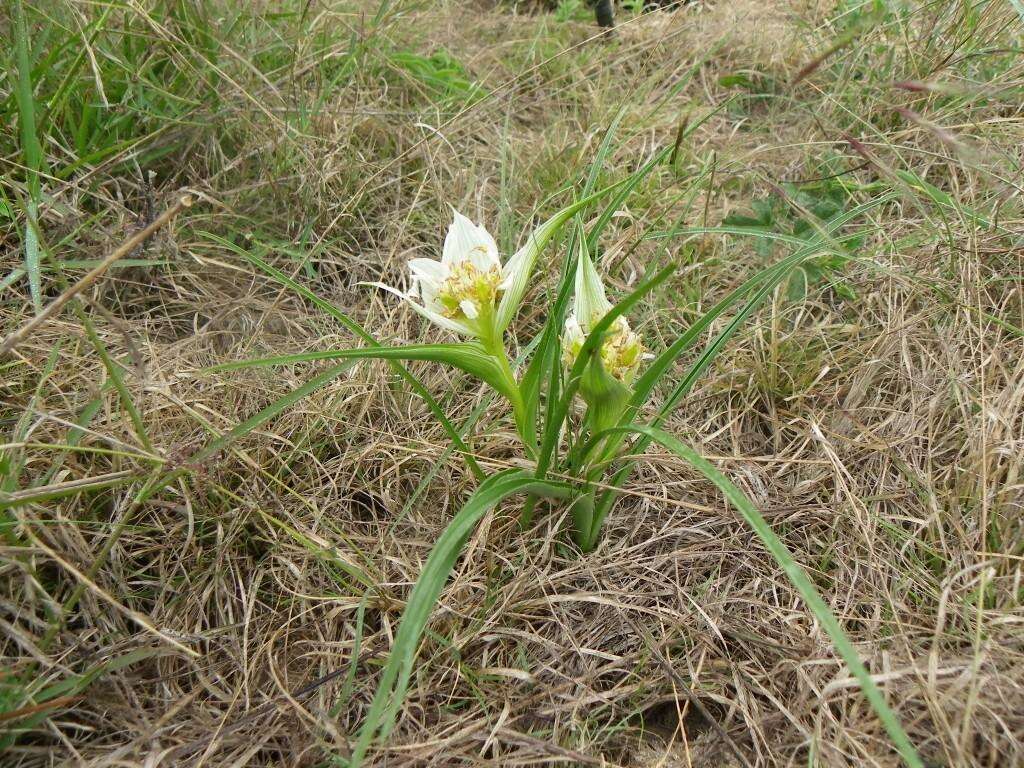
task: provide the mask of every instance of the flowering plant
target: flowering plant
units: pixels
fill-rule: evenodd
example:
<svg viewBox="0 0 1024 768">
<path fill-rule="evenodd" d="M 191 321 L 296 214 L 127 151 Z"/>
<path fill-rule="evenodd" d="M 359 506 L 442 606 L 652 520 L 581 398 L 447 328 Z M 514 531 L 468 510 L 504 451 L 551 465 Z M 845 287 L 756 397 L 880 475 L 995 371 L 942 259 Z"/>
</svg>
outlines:
<svg viewBox="0 0 1024 768">
<path fill-rule="evenodd" d="M 753 529 L 783 569 L 830 637 L 908 764 L 921 765 L 900 724 L 862 664 L 853 645 L 803 569 L 747 497 L 710 462 L 660 427 L 731 337 L 762 302 L 805 260 L 825 252 L 847 254 L 845 243 L 853 238 L 842 227 L 886 198 L 879 198 L 821 223 L 814 235 L 781 261 L 758 272 L 716 304 L 656 355 L 649 353 L 626 316 L 673 274 L 673 265 L 648 273 L 634 290 L 612 303 L 591 255 L 601 233 L 625 197 L 660 160 L 661 155 L 618 184 L 593 192 L 593 173 L 582 198 L 559 211 L 527 236 L 523 246 L 504 263 L 488 230 L 455 211 L 438 260 L 417 257 L 409 262 L 409 290 L 381 283 L 371 284 L 399 297 L 421 316 L 460 339 L 449 343 L 385 346 L 341 311 L 250 253 L 245 256 L 262 269 L 319 305 L 362 339 L 366 346 L 232 363 L 219 369 L 333 359 L 342 361 L 313 381 L 321 385 L 361 359 L 387 359 L 431 408 L 480 482 L 475 491 L 438 539 L 408 600 L 394 644 L 348 764 L 357 767 L 373 741 L 390 733 L 408 686 L 418 643 L 445 583 L 475 524 L 498 503 L 517 494 L 527 497 L 519 519 L 528 526 L 542 498 L 567 515 L 571 537 L 583 553 L 598 545 L 603 524 L 627 480 L 636 456 L 653 442 L 686 461 L 713 483 Z M 427 389 L 402 366 L 402 361 L 427 360 L 457 367 L 490 386 L 509 406 L 529 468 L 485 474 L 465 443 L 467 431 L 453 426 Z M 557 289 L 549 303 L 545 323 L 516 366 L 509 357 L 505 335 L 527 293 L 539 254 L 556 239 L 568 222 L 575 221 Z M 734 306 L 740 306 L 651 413 L 644 410 L 678 360 Z M 673 237 L 690 234 L 752 234 L 727 227 L 677 229 L 649 237 Z M 581 214 L 607 196 L 609 203 L 588 229 Z"/>
</svg>

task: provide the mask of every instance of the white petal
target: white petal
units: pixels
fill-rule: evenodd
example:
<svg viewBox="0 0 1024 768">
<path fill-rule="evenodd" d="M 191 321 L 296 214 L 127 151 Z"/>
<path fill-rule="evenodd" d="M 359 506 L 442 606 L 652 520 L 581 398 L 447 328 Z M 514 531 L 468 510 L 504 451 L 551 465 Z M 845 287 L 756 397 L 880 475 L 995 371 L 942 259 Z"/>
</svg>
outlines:
<svg viewBox="0 0 1024 768">
<path fill-rule="evenodd" d="M 411 296 L 389 285 L 378 282 L 364 282 L 359 284 L 380 288 L 395 295 L 407 302 L 417 313 L 439 326 L 456 333 L 472 335 L 472 330 L 460 323 L 439 313 L 421 305 L 413 300 Z"/>
<path fill-rule="evenodd" d="M 379 288 L 388 292 L 406 301 L 411 301 L 411 296 L 408 294 L 394 287 L 381 282 L 360 282 L 359 285 Z"/>
<path fill-rule="evenodd" d="M 437 299 L 439 288 L 434 282 L 426 280 L 417 280 L 417 284 L 419 291 L 419 295 L 424 306 L 433 311 L 440 312 L 442 308 Z"/>
<path fill-rule="evenodd" d="M 494 267 L 500 269 L 500 259 L 495 241 L 485 228 L 473 224 L 471 220 L 452 208 L 454 219 L 446 235 L 441 262 L 449 268 L 468 259 L 482 272 Z"/>
<path fill-rule="evenodd" d="M 497 246 L 492 236 L 482 225 L 477 225 L 475 229 L 476 242 L 470 253 L 470 257 L 474 265 L 482 272 L 486 272 L 492 269 L 501 270 L 501 264 Z"/>
<path fill-rule="evenodd" d="M 466 259 L 476 242 L 476 227 L 468 218 L 452 208 L 454 219 L 447 232 L 444 243 L 441 262 L 447 266 L 452 267 Z"/>
<path fill-rule="evenodd" d="M 447 266 L 436 260 L 424 258 L 417 258 L 409 261 L 408 265 L 412 275 L 420 281 L 425 283 L 428 282 L 439 287 L 448 276 L 450 271 Z"/>
<path fill-rule="evenodd" d="M 426 259 L 413 259 L 408 263 L 413 277 L 413 289 L 409 292 L 414 294 L 417 288 L 425 307 L 432 309 L 437 309 L 436 297 L 449 271 L 447 267 L 434 260 Z"/>
<path fill-rule="evenodd" d="M 474 321 L 479 315 L 479 311 L 477 305 L 472 301 L 468 299 L 463 299 L 459 305 L 466 317 Z"/>
<path fill-rule="evenodd" d="M 473 332 L 463 324 L 456 321 L 450 317 L 446 317 L 442 314 L 411 300 L 408 304 L 419 313 L 425 317 L 432 323 L 448 331 L 452 331 L 458 334 L 466 334 L 471 336 Z"/>
<path fill-rule="evenodd" d="M 473 335 L 473 331 L 464 324 L 447 317 L 437 312 L 420 305 L 414 302 L 409 302 L 411 307 L 419 314 L 437 325 L 441 327 L 459 334 Z"/>
<path fill-rule="evenodd" d="M 607 300 L 604 287 L 593 263 L 585 249 L 582 240 L 575 278 L 575 311 L 583 328 L 587 330 L 607 313 L 612 307 L 611 303 Z"/>
<path fill-rule="evenodd" d="M 527 249 L 523 248 L 516 252 L 505 264 L 502 268 L 502 280 L 498 287 L 499 290 L 506 291 L 513 287 L 523 271 L 529 266 Z"/>
</svg>

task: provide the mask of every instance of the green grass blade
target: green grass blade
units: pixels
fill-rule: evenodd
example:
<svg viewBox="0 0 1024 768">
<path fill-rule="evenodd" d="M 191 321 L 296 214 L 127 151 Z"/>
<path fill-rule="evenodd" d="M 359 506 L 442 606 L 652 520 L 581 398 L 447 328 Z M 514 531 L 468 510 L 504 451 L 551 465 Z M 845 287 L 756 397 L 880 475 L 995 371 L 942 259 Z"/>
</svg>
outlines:
<svg viewBox="0 0 1024 768">
<path fill-rule="evenodd" d="M 615 213 L 624 201 L 647 176 L 665 159 L 672 153 L 672 147 L 666 147 L 624 181 L 608 204 L 602 212 L 588 234 L 588 245 L 592 252 L 596 252 L 598 240 Z"/>
<path fill-rule="evenodd" d="M 655 240 L 690 235 L 704 235 L 717 234 L 743 236 L 749 236 L 799 246 L 803 246 L 808 243 L 808 239 L 771 230 L 765 227 L 720 225 L 722 226 L 694 227 L 685 227 L 659 232 L 650 233 L 644 237 L 648 240 Z"/>
<path fill-rule="evenodd" d="M 138 473 L 132 470 L 123 470 L 93 477 L 38 487 L 33 487 L 27 490 L 8 493 L 0 491 L 0 510 L 18 506 L 52 500 L 80 493 L 130 484 L 138 479 Z"/>
<path fill-rule="evenodd" d="M 113 4 L 104 7 L 99 17 L 81 32 L 86 44 L 80 46 L 77 54 L 66 70 L 60 83 L 52 95 L 47 101 L 45 110 L 40 120 L 41 127 L 46 131 L 56 115 L 60 114 L 69 96 L 75 92 L 76 79 L 81 68 L 85 62 L 89 48 L 94 44 L 97 37 L 103 30 L 108 17 L 114 9 Z M 68 38 L 68 44 L 78 36 L 69 31 Z"/>
<path fill-rule="evenodd" d="M 97 333 L 94 325 L 80 304 L 76 300 L 74 308 L 79 319 L 82 324 L 91 343 L 100 357 L 106 371 L 118 393 L 120 402 L 128 413 L 136 434 L 145 449 L 150 453 L 154 452 L 154 447 L 148 435 L 143 418 L 134 401 L 117 363 L 111 356 L 102 340 Z"/>
<path fill-rule="evenodd" d="M 370 745 L 377 736 L 386 737 L 390 731 L 408 686 L 417 647 L 430 616 L 468 537 L 483 515 L 505 498 L 517 493 L 528 492 L 552 496 L 564 496 L 568 489 L 561 483 L 539 482 L 524 470 L 509 470 L 492 475 L 480 485 L 437 540 L 407 601 L 400 625 L 369 710 L 363 723 L 349 763 L 349 768 L 358 768 Z"/>
<path fill-rule="evenodd" d="M 18 72 L 17 99 L 19 109 L 22 149 L 27 176 L 28 200 L 26 207 L 27 218 L 24 233 L 25 270 L 28 277 L 31 297 L 37 313 L 42 310 L 42 295 L 39 244 L 36 233 L 36 224 L 41 193 L 40 178 L 43 154 L 37 131 L 29 52 L 28 33 L 22 0 L 16 0 L 14 7 L 14 32 L 15 54 Z"/>
<path fill-rule="evenodd" d="M 284 411 L 299 400 L 328 383 L 355 365 L 357 361 L 348 360 L 327 370 L 286 395 L 273 402 L 226 433 L 214 439 L 188 458 L 188 464 L 199 464 L 222 452 L 227 446 L 255 430 Z M 145 501 L 152 497 L 176 479 L 190 471 L 187 467 L 169 471 L 152 473 L 134 497 L 129 508 L 108 536 L 86 573 L 92 579 L 103 565 L 117 541 L 132 520 L 133 514 Z M 86 589 L 86 584 L 78 584 L 61 607 L 60 615 L 40 641 L 40 647 L 44 649 L 49 646 L 59 630 L 61 617 L 68 615 L 78 603 Z"/>
<path fill-rule="evenodd" d="M 67 453 L 77 447 L 87 433 L 86 428 L 102 409 L 105 401 L 105 396 L 113 387 L 113 382 L 108 379 L 100 389 L 100 393 L 83 407 L 73 422 L 75 426 L 68 430 L 64 449 L 53 454 L 47 469 L 41 476 L 37 485 L 45 485 L 51 482 L 53 478 L 63 466 Z"/>
<path fill-rule="evenodd" d="M 835 250 L 846 237 L 833 237 L 834 233 L 870 210 L 899 197 L 895 192 L 889 192 L 839 214 L 822 225 L 820 232 L 804 243 L 803 247 L 780 262 L 757 273 L 719 302 L 655 359 L 635 383 L 633 396 L 619 424 L 631 422 L 677 358 L 693 345 L 706 329 L 732 305 L 755 290 L 739 312 L 707 347 L 661 405 L 650 425 L 658 427 L 690 390 L 699 377 L 714 360 L 734 334 L 791 270 L 804 260 L 824 250 Z M 627 464 L 618 470 L 612 479 L 610 489 L 603 492 L 597 506 L 596 519 L 604 519 L 616 497 L 615 488 L 622 487 L 632 470 L 632 464 Z M 604 450 L 604 456 L 613 456 L 624 437 L 609 441 Z M 633 449 L 639 453 L 650 440 L 642 436 Z M 762 232 L 744 233 L 764 236 Z"/>
<path fill-rule="evenodd" d="M 733 321 L 717 336 L 660 408 L 658 420 L 663 419 L 689 390 L 697 378 L 714 359 L 734 333 L 789 272 L 803 260 L 816 254 L 836 247 L 838 243 L 832 234 L 867 211 L 897 197 L 892 194 L 883 196 L 838 215 L 823 225 L 821 234 L 815 236 L 796 252 L 778 264 L 761 271 L 702 317 L 690 330 L 698 329 L 697 335 L 691 335 L 689 331 L 654 361 L 648 371 L 638 379 L 635 404 L 644 402 L 657 382 L 675 360 L 729 305 L 756 288 L 760 287 Z"/>
<path fill-rule="evenodd" d="M 340 364 L 332 367 L 311 379 L 301 386 L 270 404 L 237 425 L 228 432 L 210 442 L 188 459 L 191 463 L 201 462 L 221 452 L 224 448 L 258 428 L 268 421 L 284 412 L 288 408 L 300 400 L 328 383 L 356 365 L 358 360 L 346 360 Z M 170 481 L 158 480 L 159 487 L 164 487 Z M 155 492 L 155 487 L 149 494 Z"/>
<path fill-rule="evenodd" d="M 649 441 L 655 441 L 695 468 L 717 487 L 751 527 L 785 573 L 819 623 L 829 635 L 836 649 L 859 684 L 864 695 L 884 726 L 893 744 L 907 765 L 913 768 L 923 768 L 923 764 L 896 715 L 892 710 L 861 660 L 854 645 L 802 567 L 746 495 L 707 460 L 673 436 L 655 427 L 638 425 L 629 425 L 608 431 L 643 434 Z"/>
<path fill-rule="evenodd" d="M 288 287 L 328 314 L 369 345 L 381 347 L 380 342 L 349 316 L 331 303 L 252 253 L 219 236 L 206 232 L 199 232 L 204 236 L 239 255 L 280 283 Z M 427 405 L 433 415 L 442 426 L 466 462 L 470 470 L 479 481 L 486 476 L 463 438 L 444 412 L 440 405 L 421 382 L 398 361 L 389 361 L 393 371 L 398 374 Z"/>
<path fill-rule="evenodd" d="M 601 143 L 595 153 L 583 187 L 582 196 L 587 198 L 596 188 L 601 174 L 611 152 L 615 135 L 626 112 L 624 105 L 616 113 L 605 130 Z"/>
</svg>

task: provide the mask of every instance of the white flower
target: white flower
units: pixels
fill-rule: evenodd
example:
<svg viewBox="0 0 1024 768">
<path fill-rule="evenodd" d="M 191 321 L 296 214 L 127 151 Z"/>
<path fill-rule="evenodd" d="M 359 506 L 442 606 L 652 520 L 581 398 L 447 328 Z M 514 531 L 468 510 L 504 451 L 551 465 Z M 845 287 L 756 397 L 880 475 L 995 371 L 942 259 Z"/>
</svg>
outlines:
<svg viewBox="0 0 1024 768">
<path fill-rule="evenodd" d="M 581 248 L 575 279 L 574 307 L 565 324 L 562 340 L 563 364 L 568 368 L 574 364 L 589 333 L 612 307 L 606 296 L 604 287 L 595 267 L 585 249 Z M 601 359 L 605 370 L 619 381 L 627 385 L 631 383 L 642 361 L 648 357 L 637 334 L 632 331 L 625 317 L 619 315 L 605 333 L 600 350 Z"/>
<path fill-rule="evenodd" d="M 469 219 L 453 209 L 454 219 L 446 235 L 440 261 L 426 258 L 416 258 L 409 261 L 412 284 L 408 294 L 382 283 L 372 283 L 408 301 L 414 310 L 436 324 L 457 333 L 492 339 L 504 329 L 498 328 L 496 310 L 499 293 L 507 291 L 516 281 L 516 270 L 524 268 L 519 253 L 502 266 L 495 241 L 483 226 L 473 224 Z"/>
</svg>

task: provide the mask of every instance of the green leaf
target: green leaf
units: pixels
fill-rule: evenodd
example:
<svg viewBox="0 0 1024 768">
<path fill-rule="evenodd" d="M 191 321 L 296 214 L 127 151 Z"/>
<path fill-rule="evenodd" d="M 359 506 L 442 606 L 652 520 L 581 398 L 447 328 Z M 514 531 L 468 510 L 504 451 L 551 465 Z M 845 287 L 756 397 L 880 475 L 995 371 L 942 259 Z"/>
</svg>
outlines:
<svg viewBox="0 0 1024 768">
<path fill-rule="evenodd" d="M 755 274 L 713 307 L 655 359 L 634 385 L 634 396 L 620 423 L 630 423 L 654 390 L 655 386 L 682 354 L 733 304 L 754 291 L 739 312 L 712 341 L 675 386 L 650 424 L 657 427 L 678 404 L 745 321 L 795 266 L 816 253 L 832 250 L 848 256 L 842 249 L 844 239 L 858 237 L 859 233 L 836 237 L 831 235 L 866 212 L 899 196 L 892 191 L 842 213 L 823 225 L 812 240 L 793 239 L 801 248 L 780 262 Z M 616 496 L 616 488 L 621 487 L 632 470 L 632 464 L 627 464 L 617 471 L 599 501 L 596 516 L 601 519 L 606 515 Z M 603 449 L 605 457 L 613 456 L 622 441 L 608 440 Z M 633 453 L 640 453 L 649 441 L 643 436 L 633 447 Z M 774 239 L 790 240 L 790 236 L 773 234 Z"/>
<path fill-rule="evenodd" d="M 559 482 L 539 482 L 524 470 L 509 470 L 492 475 L 480 485 L 437 540 L 409 597 L 391 651 L 349 761 L 349 768 L 358 768 L 370 745 L 377 736 L 386 737 L 393 726 L 396 714 L 404 699 L 408 686 L 417 647 L 432 612 L 451 571 L 475 525 L 494 506 L 511 495 L 524 492 L 564 498 L 568 493 L 568 487 Z"/>
<path fill-rule="evenodd" d="M 38 211 L 41 195 L 40 172 L 43 161 L 43 151 L 39 140 L 35 118 L 35 102 L 31 74 L 28 33 L 22 0 L 16 0 L 14 7 L 14 38 L 18 78 L 16 94 L 20 118 L 22 150 L 27 171 L 28 191 L 27 215 L 24 235 L 25 269 L 29 279 L 30 292 L 36 313 L 42 310 L 42 296 L 39 243 L 36 230 Z"/>
<path fill-rule="evenodd" d="M 70 481 L 31 488 L 22 491 L 0 492 L 0 510 L 45 501 L 52 500 L 80 493 L 129 484 L 138 479 L 138 473 L 131 470 L 124 470 L 104 474 L 78 481 Z M 5 523 L 0 523 L 0 528 L 4 527 Z"/>
<path fill-rule="evenodd" d="M 519 397 L 515 383 L 509 381 L 495 358 L 480 345 L 474 342 L 450 344 L 409 345 L 398 347 L 369 347 L 353 349 L 303 353 L 240 361 L 214 366 L 207 371 L 226 371 L 252 367 L 287 365 L 321 360 L 342 359 L 420 360 L 438 362 L 458 368 L 486 383 L 513 402 Z"/>
<path fill-rule="evenodd" d="M 658 443 L 691 465 L 717 486 L 730 503 L 739 511 L 783 570 L 819 623 L 829 635 L 836 649 L 859 684 L 865 697 L 881 721 L 894 745 L 906 764 L 912 768 L 923 768 L 923 764 L 896 715 L 892 710 L 861 660 L 854 645 L 804 570 L 757 509 L 743 493 L 715 467 L 691 448 L 673 436 L 655 427 L 632 424 L 612 429 L 609 433 L 619 432 L 640 434 Z M 599 526 L 601 521 L 595 519 L 595 524 Z"/>
<path fill-rule="evenodd" d="M 734 333 L 791 269 L 807 258 L 824 250 L 836 250 L 844 256 L 850 256 L 831 235 L 843 226 L 869 210 L 895 198 L 896 194 L 886 194 L 843 213 L 823 225 L 820 233 L 811 241 L 800 241 L 803 247 L 777 264 L 762 271 L 748 280 L 705 315 L 678 340 L 656 359 L 649 370 L 637 383 L 635 403 L 644 402 L 654 385 L 667 370 L 671 364 L 729 305 L 760 286 L 757 292 L 723 331 L 718 335 L 692 367 L 685 378 L 679 382 L 669 397 L 659 410 L 659 420 L 664 418 L 690 389 L 698 376 L 708 367 Z"/>
<path fill-rule="evenodd" d="M 537 477 L 541 479 L 548 470 L 561 427 L 567 417 L 572 401 L 583 380 L 583 376 L 593 355 L 599 350 L 604 335 L 616 319 L 627 312 L 652 290 L 667 279 L 675 269 L 674 263 L 662 269 L 650 279 L 642 283 L 633 291 L 616 304 L 594 325 L 583 344 L 577 357 L 566 378 L 566 383 L 544 435 L 536 469 Z"/>
<path fill-rule="evenodd" d="M 0 713 L 9 714 L 17 708 L 32 704 L 41 704 L 66 696 L 74 696 L 86 690 L 99 677 L 107 673 L 114 672 L 153 657 L 167 655 L 171 652 L 163 648 L 138 648 L 122 655 L 94 665 L 81 674 L 72 674 L 33 692 L 29 689 L 39 684 L 34 680 L 22 693 L 10 709 L 0 704 Z M 53 711 L 44 709 L 15 719 L 16 726 L 5 724 L 4 732 L 0 737 L 0 751 L 7 749 L 14 745 L 20 735 L 30 730 L 53 715 Z M 6 687 L 11 684 L 9 679 L 0 679 L 0 683 Z M 46 676 L 40 676 L 36 680 L 43 680 Z"/>
<path fill-rule="evenodd" d="M 542 430 L 544 434 L 561 427 L 552 420 L 559 401 L 559 384 L 561 373 L 560 350 L 560 336 L 563 327 L 575 276 L 576 260 L 568 257 L 564 261 L 561 278 L 555 293 L 556 297 L 541 333 L 537 351 L 522 378 L 520 387 L 529 418 L 536 420 L 539 411 L 541 389 L 546 382 L 548 401 Z M 588 248 L 593 251 L 601 234 L 625 198 L 668 155 L 662 152 L 625 179 L 594 224 L 587 239 Z M 586 198 L 599 180 L 601 167 L 610 153 L 614 134 L 623 115 L 621 110 L 612 121 L 605 133 L 585 183 L 583 193 Z M 532 504 L 528 503 L 523 522 L 528 521 Z M 575 239 L 583 238 L 581 221 Z M 574 253 L 576 244 L 574 239 L 567 252 Z"/>
<path fill-rule="evenodd" d="M 238 424 L 228 432 L 214 439 L 190 457 L 188 462 L 193 464 L 203 462 L 219 453 L 232 443 L 250 433 L 281 413 L 301 399 L 327 384 L 358 363 L 354 360 L 346 360 L 342 363 L 333 366 L 267 406 Z M 183 468 L 167 473 L 145 489 L 139 496 L 143 500 L 150 497 L 178 476 L 188 471 Z"/>
<path fill-rule="evenodd" d="M 652 171 L 671 154 L 673 147 L 666 147 L 622 182 L 615 195 L 609 202 L 592 227 L 588 239 L 588 246 L 592 252 L 596 252 L 598 239 L 616 212 L 620 209 L 623 202 Z"/>
<path fill-rule="evenodd" d="M 252 253 L 219 236 L 206 232 L 198 233 L 241 256 L 279 282 L 290 288 L 338 321 L 341 325 L 358 336 L 369 345 L 380 347 L 378 340 L 368 332 L 358 323 L 331 303 Z M 421 382 L 398 361 L 390 361 L 391 367 L 413 390 L 427 405 L 431 412 L 445 430 L 449 438 L 463 457 L 470 470 L 478 480 L 482 480 L 485 475 L 463 438 L 444 412 L 440 405 Z"/>
</svg>

